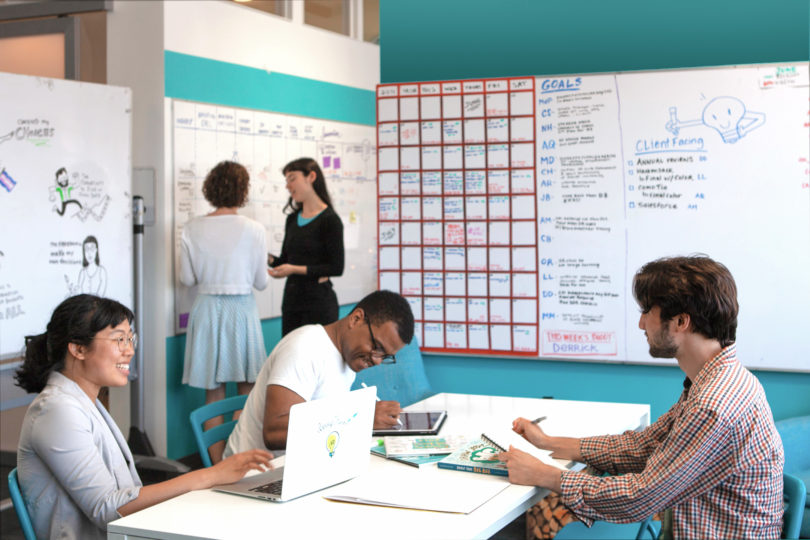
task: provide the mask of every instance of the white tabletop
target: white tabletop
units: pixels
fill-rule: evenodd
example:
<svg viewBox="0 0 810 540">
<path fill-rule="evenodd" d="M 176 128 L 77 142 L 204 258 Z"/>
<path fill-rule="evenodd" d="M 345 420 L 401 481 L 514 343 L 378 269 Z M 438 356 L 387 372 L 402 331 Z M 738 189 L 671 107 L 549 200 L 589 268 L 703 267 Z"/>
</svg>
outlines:
<svg viewBox="0 0 810 540">
<path fill-rule="evenodd" d="M 281 538 L 350 537 L 357 539 L 436 538 L 488 538 L 547 494 L 546 490 L 533 487 L 511 485 L 470 514 L 457 514 L 400 509 L 326 501 L 323 496 L 340 490 L 340 485 L 289 502 L 274 503 L 205 490 L 191 492 L 108 524 L 108 538 L 116 540 L 142 538 L 179 539 L 201 538 L 232 539 L 277 537 Z M 448 410 L 448 418 L 440 434 L 460 434 L 475 438 L 489 426 L 508 426 L 517 415 L 529 418 L 547 416 L 542 428 L 551 435 L 580 436 L 620 432 L 649 425 L 649 405 L 605 403 L 453 394 L 439 394 L 410 406 L 407 411 Z M 367 475 L 380 475 L 393 468 L 404 471 L 418 484 L 421 475 L 466 475 L 478 478 L 482 482 L 509 482 L 506 478 L 444 470 L 431 466 L 417 469 L 372 455 Z"/>
</svg>

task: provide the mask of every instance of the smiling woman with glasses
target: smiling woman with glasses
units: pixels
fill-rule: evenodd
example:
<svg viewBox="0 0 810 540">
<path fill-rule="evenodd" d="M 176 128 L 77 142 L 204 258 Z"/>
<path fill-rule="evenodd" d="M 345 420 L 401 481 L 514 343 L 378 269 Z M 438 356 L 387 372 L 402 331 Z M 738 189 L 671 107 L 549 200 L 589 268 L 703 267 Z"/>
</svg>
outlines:
<svg viewBox="0 0 810 540">
<path fill-rule="evenodd" d="M 116 301 L 91 295 L 78 295 L 64 300 L 55 310 L 44 334 L 26 337 L 24 362 L 15 375 L 17 385 L 28 391 L 39 393 L 27 410 L 23 423 L 17 455 L 18 480 L 37 538 L 55 537 L 77 539 L 106 538 L 106 526 L 108 522 L 189 491 L 237 481 L 249 470 L 268 466 L 272 455 L 265 450 L 254 450 L 234 456 L 207 469 L 195 471 L 164 482 L 143 487 L 124 436 L 97 397 L 101 386 L 124 386 L 128 383 L 129 366 L 138 339 L 132 328 L 133 312 Z"/>
</svg>

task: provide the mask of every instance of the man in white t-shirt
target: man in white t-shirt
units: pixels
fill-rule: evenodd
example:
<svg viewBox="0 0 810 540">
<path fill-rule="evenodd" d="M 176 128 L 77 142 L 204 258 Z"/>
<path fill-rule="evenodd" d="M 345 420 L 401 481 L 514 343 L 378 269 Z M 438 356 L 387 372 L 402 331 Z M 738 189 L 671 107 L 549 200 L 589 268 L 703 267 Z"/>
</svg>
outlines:
<svg viewBox="0 0 810 540">
<path fill-rule="evenodd" d="M 413 339 L 414 327 L 413 314 L 407 301 L 398 294 L 388 291 L 376 291 L 362 299 L 348 316 L 326 326 L 309 325 L 296 329 L 281 340 L 265 362 L 248 397 L 245 407 L 227 443 L 224 457 L 249 449 L 258 448 L 282 449 L 286 446 L 289 412 L 292 405 L 349 391 L 354 381 L 356 372 L 375 365 L 395 361 L 395 354 Z M 400 411 L 400 404 L 394 401 L 378 401 L 375 407 L 374 429 L 389 428 L 396 424 Z"/>
</svg>

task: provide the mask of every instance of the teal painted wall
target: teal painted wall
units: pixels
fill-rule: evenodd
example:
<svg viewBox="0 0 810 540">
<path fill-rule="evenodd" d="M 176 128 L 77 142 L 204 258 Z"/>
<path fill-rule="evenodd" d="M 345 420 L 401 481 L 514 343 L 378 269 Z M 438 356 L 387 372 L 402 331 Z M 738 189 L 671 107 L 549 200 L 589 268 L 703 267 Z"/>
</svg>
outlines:
<svg viewBox="0 0 810 540">
<path fill-rule="evenodd" d="M 400 0 L 380 0 L 381 78 L 383 83 L 442 79 L 651 69 L 808 60 L 810 5 L 807 0 L 682 0 L 675 2 L 631 0 L 444 0 L 433 2 L 404 2 Z"/>
<path fill-rule="evenodd" d="M 340 85 L 229 63 L 164 50 L 165 74 L 165 97 L 229 106 L 270 111 L 309 117 L 375 126 L 375 93 L 372 91 Z"/>
<path fill-rule="evenodd" d="M 803 0 L 710 0 L 689 0 L 665 3 L 646 0 L 498 0 L 444 0 L 428 3 L 381 0 L 380 15 L 381 41 L 381 73 L 382 83 L 441 79 L 619 71 L 804 60 L 810 59 L 810 2 Z M 426 372 L 435 391 L 625 402 L 650 403 L 653 419 L 667 410 L 680 393 L 683 374 L 675 365 L 668 367 L 533 360 L 425 355 Z M 764 386 L 776 418 L 810 414 L 810 375 L 760 371 L 755 373 Z"/>
</svg>

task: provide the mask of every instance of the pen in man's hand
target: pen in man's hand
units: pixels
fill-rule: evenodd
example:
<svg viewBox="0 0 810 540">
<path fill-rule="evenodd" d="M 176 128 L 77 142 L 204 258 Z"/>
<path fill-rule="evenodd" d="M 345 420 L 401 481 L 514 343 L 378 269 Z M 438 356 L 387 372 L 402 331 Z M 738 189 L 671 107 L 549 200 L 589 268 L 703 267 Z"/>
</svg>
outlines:
<svg viewBox="0 0 810 540">
<path fill-rule="evenodd" d="M 396 422 L 401 426 L 403 426 L 403 425 L 400 419 L 397 416 Z M 367 384 L 365 382 L 361 382 L 361 386 L 364 388 L 368 388 Z M 376 399 L 378 402 L 382 400 L 378 397 L 380 396 L 376 396 Z"/>
<path fill-rule="evenodd" d="M 537 424 L 547 418 L 546 416 L 542 416 L 532 420 L 531 424 Z"/>
</svg>

